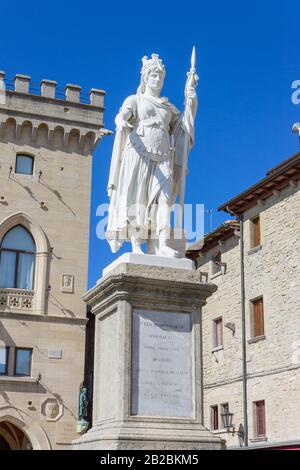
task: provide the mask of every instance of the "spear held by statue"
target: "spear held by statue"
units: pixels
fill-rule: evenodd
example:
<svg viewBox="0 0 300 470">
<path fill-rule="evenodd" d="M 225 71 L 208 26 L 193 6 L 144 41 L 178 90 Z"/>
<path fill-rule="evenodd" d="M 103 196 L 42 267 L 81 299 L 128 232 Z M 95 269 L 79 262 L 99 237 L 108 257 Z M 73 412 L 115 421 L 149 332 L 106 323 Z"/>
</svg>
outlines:
<svg viewBox="0 0 300 470">
<path fill-rule="evenodd" d="M 185 109 L 179 126 L 184 130 L 183 146 L 181 150 L 182 154 L 179 186 L 178 207 L 176 228 L 178 232 L 182 232 L 183 226 L 183 215 L 185 196 L 185 192 L 187 169 L 189 153 L 190 149 L 194 142 L 194 123 L 197 110 L 197 101 L 196 88 L 199 78 L 196 72 L 196 54 L 195 47 L 193 47 L 191 58 L 191 67 L 187 75 L 187 79 L 185 87 Z"/>
</svg>

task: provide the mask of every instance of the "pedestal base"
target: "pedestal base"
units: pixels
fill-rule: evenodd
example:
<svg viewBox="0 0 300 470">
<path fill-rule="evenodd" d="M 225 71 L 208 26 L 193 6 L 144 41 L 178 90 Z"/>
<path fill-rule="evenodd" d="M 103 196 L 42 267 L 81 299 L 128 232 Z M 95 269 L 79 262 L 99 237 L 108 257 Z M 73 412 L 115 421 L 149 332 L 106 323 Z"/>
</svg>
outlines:
<svg viewBox="0 0 300 470">
<path fill-rule="evenodd" d="M 121 264 L 127 263 L 139 265 L 161 267 L 190 270 L 194 269 L 194 263 L 191 259 L 185 258 L 179 258 L 165 257 L 154 255 L 143 254 L 129 253 L 125 253 L 115 260 L 104 269 L 102 275 L 105 276 L 115 269 Z M 100 280 L 97 282 L 101 282 L 101 278 Z"/>
<path fill-rule="evenodd" d="M 203 427 L 189 426 L 182 427 L 175 424 L 166 427 L 161 424 L 151 425 L 145 421 L 138 427 L 124 427 L 102 428 L 96 426 L 80 438 L 73 442 L 72 448 L 75 450 L 220 450 L 225 449 L 225 441 L 214 435 Z"/>
<path fill-rule="evenodd" d="M 201 317 L 201 309 L 207 298 L 217 289 L 213 284 L 201 283 L 197 270 L 143 263 L 131 263 L 138 257 L 156 259 L 153 255 L 139 255 L 129 254 L 110 268 L 96 286 L 83 297 L 96 317 L 95 328 L 95 346 L 93 416 L 93 428 L 73 442 L 73 449 L 179 450 L 222 449 L 225 442 L 203 427 L 202 408 Z M 190 260 L 176 260 L 183 262 Z"/>
</svg>

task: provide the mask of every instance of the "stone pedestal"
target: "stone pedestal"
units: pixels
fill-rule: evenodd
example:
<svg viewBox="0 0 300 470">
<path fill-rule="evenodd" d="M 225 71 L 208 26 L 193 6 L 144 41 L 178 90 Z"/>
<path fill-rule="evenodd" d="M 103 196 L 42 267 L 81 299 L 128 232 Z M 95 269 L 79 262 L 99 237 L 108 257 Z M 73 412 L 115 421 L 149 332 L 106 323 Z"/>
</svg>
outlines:
<svg viewBox="0 0 300 470">
<path fill-rule="evenodd" d="M 201 283 L 197 270 L 128 263 L 116 263 L 98 283 L 83 297 L 96 317 L 95 344 L 93 426 L 88 432 L 72 443 L 74 449 L 175 450 L 221 449 L 225 442 L 203 427 L 202 420 L 201 308 L 207 299 L 217 288 L 212 284 Z"/>
</svg>

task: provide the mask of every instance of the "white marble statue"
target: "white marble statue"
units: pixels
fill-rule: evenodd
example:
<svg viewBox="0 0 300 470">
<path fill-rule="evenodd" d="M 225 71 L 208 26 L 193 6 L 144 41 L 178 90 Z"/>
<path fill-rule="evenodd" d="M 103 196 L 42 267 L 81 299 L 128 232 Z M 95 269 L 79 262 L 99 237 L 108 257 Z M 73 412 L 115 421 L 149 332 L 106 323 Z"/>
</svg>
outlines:
<svg viewBox="0 0 300 470">
<path fill-rule="evenodd" d="M 179 193 L 181 199 L 180 204 L 184 204 L 184 190 L 188 152 L 194 141 L 194 120 L 197 108 L 197 97 L 195 89 L 198 81 L 195 69 L 195 54 L 193 49 L 192 64 L 185 87 L 185 108 L 182 115 L 166 97 L 159 97 L 165 79 L 165 67 L 158 55 L 152 54 L 151 58 L 144 57 L 142 61 L 141 82 L 136 94 L 126 98 L 115 120 L 117 128 L 113 150 L 108 187 L 108 195 L 110 199 L 109 216 L 106 237 L 113 252 L 117 251 L 125 241 L 131 241 L 133 253 L 143 253 L 141 246 L 144 241 L 148 242 L 148 254 L 156 254 L 161 256 L 178 257 L 179 253 L 168 245 L 170 234 L 170 210 Z"/>
</svg>

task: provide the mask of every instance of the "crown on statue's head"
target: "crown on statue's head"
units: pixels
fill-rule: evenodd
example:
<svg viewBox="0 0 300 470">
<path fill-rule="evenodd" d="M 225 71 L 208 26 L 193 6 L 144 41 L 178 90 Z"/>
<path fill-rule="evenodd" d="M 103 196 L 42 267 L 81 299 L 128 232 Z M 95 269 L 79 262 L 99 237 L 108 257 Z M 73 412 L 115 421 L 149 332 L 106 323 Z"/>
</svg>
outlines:
<svg viewBox="0 0 300 470">
<path fill-rule="evenodd" d="M 164 65 L 158 54 L 152 54 L 150 59 L 146 56 L 145 55 L 142 59 L 142 64 L 141 77 L 140 84 L 137 90 L 137 93 L 144 93 L 145 91 L 146 83 L 150 73 L 153 70 L 157 70 L 162 73 L 163 77 L 165 77 L 166 73 Z"/>
<path fill-rule="evenodd" d="M 154 54 L 154 52 L 151 56 L 151 58 L 149 58 L 146 56 L 145 55 L 142 59 L 142 67 L 141 74 L 143 74 L 150 68 L 157 68 L 162 71 L 166 70 L 165 69 L 162 59 L 160 59 L 158 54 Z"/>
</svg>

